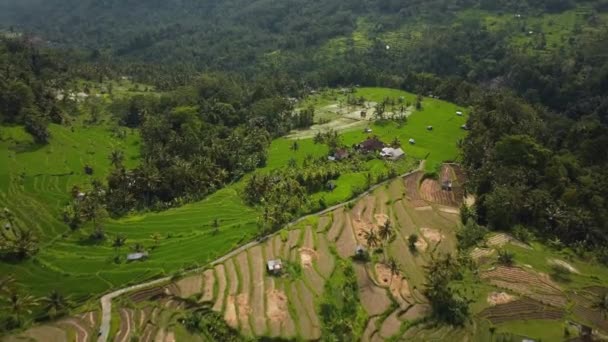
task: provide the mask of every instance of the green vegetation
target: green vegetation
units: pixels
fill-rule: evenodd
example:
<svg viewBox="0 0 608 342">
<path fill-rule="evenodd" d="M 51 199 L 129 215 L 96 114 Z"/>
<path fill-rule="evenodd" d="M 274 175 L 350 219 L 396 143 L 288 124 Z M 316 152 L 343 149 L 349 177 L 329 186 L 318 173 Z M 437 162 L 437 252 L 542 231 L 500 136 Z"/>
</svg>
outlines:
<svg viewBox="0 0 608 342">
<path fill-rule="evenodd" d="M 347 261 L 340 261 L 325 286 L 325 292 L 319 304 L 319 310 L 323 336 L 329 341 L 343 341 L 356 339 L 362 334 L 367 318 L 365 312 L 361 306 L 358 296 L 358 288 L 353 268 Z"/>
</svg>

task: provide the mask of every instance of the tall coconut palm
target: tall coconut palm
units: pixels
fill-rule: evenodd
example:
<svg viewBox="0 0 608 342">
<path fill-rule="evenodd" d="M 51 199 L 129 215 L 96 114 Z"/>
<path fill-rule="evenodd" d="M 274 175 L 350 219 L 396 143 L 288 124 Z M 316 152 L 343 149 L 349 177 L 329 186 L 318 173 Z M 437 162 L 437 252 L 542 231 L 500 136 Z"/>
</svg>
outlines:
<svg viewBox="0 0 608 342">
<path fill-rule="evenodd" d="M 41 299 L 41 302 L 44 308 L 49 314 L 50 318 L 54 318 L 62 314 L 66 313 L 70 306 L 68 298 L 64 296 L 56 290 L 52 290 L 49 295 Z"/>
<path fill-rule="evenodd" d="M 8 312 L 15 316 L 17 322 L 21 322 L 21 318 L 23 314 L 31 314 L 33 307 L 37 306 L 38 304 L 37 300 L 32 296 L 20 293 L 15 290 L 11 290 L 11 291 L 5 299 L 5 307 Z"/>
<path fill-rule="evenodd" d="M 115 168 L 119 168 L 121 167 L 124 160 L 124 152 L 120 150 L 113 150 L 108 158 L 109 158 L 111 165 L 115 167 Z"/>
<path fill-rule="evenodd" d="M 390 220 L 388 220 L 379 228 L 378 233 L 379 238 L 386 242 L 390 240 L 393 236 L 394 232 L 393 231 L 392 224 Z"/>
<path fill-rule="evenodd" d="M 0 277 L 0 294 L 5 294 L 10 292 L 10 291 L 13 287 L 15 283 L 15 278 L 11 275 L 8 275 Z"/>
<path fill-rule="evenodd" d="M 390 257 L 388 261 L 388 266 L 392 276 L 391 278 L 400 274 L 399 264 L 397 262 L 393 257 Z"/>
<path fill-rule="evenodd" d="M 373 248 L 378 247 L 380 240 L 378 236 L 373 228 L 372 228 L 364 233 L 364 237 L 368 246 L 368 247 Z"/>
</svg>

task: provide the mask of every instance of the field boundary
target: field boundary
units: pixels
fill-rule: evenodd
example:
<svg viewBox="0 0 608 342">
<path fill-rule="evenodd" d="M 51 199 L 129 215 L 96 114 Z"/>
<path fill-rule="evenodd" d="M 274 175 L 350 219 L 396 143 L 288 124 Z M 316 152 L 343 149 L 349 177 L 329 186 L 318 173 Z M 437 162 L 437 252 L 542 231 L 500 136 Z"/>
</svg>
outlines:
<svg viewBox="0 0 608 342">
<path fill-rule="evenodd" d="M 245 244 L 231 251 L 219 258 L 203 266 L 190 270 L 184 272 L 184 274 L 199 272 L 222 263 L 229 259 L 250 248 L 260 244 L 280 233 L 280 231 L 293 226 L 313 216 L 320 216 L 346 206 L 357 201 L 371 193 L 381 186 L 385 185 L 398 178 L 403 178 L 420 171 L 424 171 L 425 160 L 421 160 L 417 168 L 406 173 L 384 181 L 372 186 L 367 190 L 355 197 L 349 200 L 325 209 L 318 212 L 309 214 L 301 217 L 285 225 L 282 229 Z M 165 277 L 130 286 L 109 293 L 101 297 L 102 316 L 98 334 L 97 342 L 107 342 L 109 335 L 112 307 L 112 300 L 115 298 L 130 292 L 170 281 L 174 276 Z"/>
</svg>

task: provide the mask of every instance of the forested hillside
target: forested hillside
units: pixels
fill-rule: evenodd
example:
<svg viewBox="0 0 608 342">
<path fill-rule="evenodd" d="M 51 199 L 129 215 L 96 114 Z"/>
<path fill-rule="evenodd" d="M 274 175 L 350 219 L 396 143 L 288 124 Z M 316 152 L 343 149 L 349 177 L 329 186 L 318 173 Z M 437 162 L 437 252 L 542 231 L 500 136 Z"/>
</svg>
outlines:
<svg viewBox="0 0 608 342">
<path fill-rule="evenodd" d="M 379 200 L 362 205 L 400 208 L 380 219 L 368 211 L 367 227 L 355 227 L 363 212 L 350 204 L 325 218 L 336 224 L 335 240 L 342 266 L 339 273 L 325 275 L 328 284 L 351 284 L 353 293 L 364 286 L 349 277 L 353 246 L 341 245 L 342 212 L 353 211 L 354 241 L 374 251 L 356 266 L 362 279 L 370 265 L 392 268 L 384 281 L 390 291 L 401 266 L 387 256 L 395 251 L 405 266 L 429 248 L 415 275 L 422 291 L 411 288 L 417 304 L 430 305 L 421 315 L 460 329 L 485 313 L 488 283 L 468 294 L 458 286 L 480 283 L 479 270 L 500 265 L 498 274 L 518 262 L 547 273 L 560 284 L 559 319 L 584 317 L 580 312 L 593 311 L 593 327 L 605 324 L 608 297 L 589 264 L 608 265 L 608 151 L 608 0 L 325 0 L 0 0 L 0 158 L 0 225 L 0 299 L 7 298 L 7 309 L 0 312 L 0 331 L 9 331 L 90 305 L 96 295 L 137 282 L 203 266 L 243 243 L 281 229 L 297 218 L 351 199 L 382 182 L 415 169 L 401 184 L 375 192 Z M 375 321 L 398 321 L 399 309 L 369 316 L 350 311 L 359 335 Z M 324 334 L 353 334 L 338 316 L 322 314 Z M 53 314 L 30 295 L 52 302 L 49 284 L 70 293 Z M 603 304 L 585 302 L 575 294 L 588 286 L 602 287 L 593 300 L 603 296 Z M 553 269 L 553 254 L 577 264 L 583 273 Z M 444 232 L 428 230 L 425 211 L 435 212 Z M 468 336 L 494 335 L 493 326 L 479 325 Z M 195 313 L 188 320 L 211 319 L 224 330 L 223 318 Z M 288 276 L 302 281 L 302 269 L 286 263 Z M 207 296 L 237 291 L 219 283 Z M 272 240 L 299 244 L 285 230 Z M 395 245 L 390 215 L 403 234 Z M 125 258 L 130 254 L 145 255 L 145 261 L 133 263 Z M 398 326 L 402 337 L 412 322 L 405 319 Z M 436 257 L 435 251 L 458 254 L 458 258 Z M 385 229 L 381 239 L 372 228 L 376 222 Z M 213 276 L 224 280 L 223 265 Z M 518 286 L 517 296 L 530 296 Z M 342 306 L 325 297 L 326 305 Z M 385 150 L 401 155 L 392 160 Z M 320 224 L 316 236 L 329 228 Z M 306 316 L 316 317 L 314 306 Z M 308 245 L 319 243 L 310 235 Z"/>
</svg>

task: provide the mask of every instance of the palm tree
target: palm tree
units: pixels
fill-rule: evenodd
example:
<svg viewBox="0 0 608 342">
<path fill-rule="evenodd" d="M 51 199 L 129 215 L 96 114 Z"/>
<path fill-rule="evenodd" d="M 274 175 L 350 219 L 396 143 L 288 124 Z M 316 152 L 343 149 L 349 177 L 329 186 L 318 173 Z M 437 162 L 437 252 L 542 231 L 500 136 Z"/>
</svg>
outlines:
<svg viewBox="0 0 608 342">
<path fill-rule="evenodd" d="M 15 316 L 17 322 L 21 323 L 21 316 L 24 314 L 29 314 L 32 312 L 32 308 L 39 304 L 33 296 L 22 294 L 16 291 L 17 290 L 12 290 L 9 294 L 5 300 L 5 306 L 8 311 Z"/>
<path fill-rule="evenodd" d="M 54 318 L 59 315 L 66 312 L 69 307 L 69 300 L 56 290 L 54 290 L 49 293 L 49 295 L 41 299 L 45 310 L 49 313 L 50 318 Z"/>
<path fill-rule="evenodd" d="M 394 232 L 393 233 L 392 225 L 390 219 L 389 219 L 381 226 L 378 232 L 378 234 L 379 238 L 386 242 L 390 240 L 393 236 Z"/>
<path fill-rule="evenodd" d="M 400 274 L 399 264 L 397 262 L 392 256 L 388 261 L 388 266 L 392 276 L 396 276 Z M 392 280 L 391 281 L 392 283 Z"/>
<path fill-rule="evenodd" d="M 12 275 L 8 275 L 6 276 L 2 276 L 0 279 L 0 294 L 3 293 L 9 293 L 15 283 L 15 279 Z"/>
<path fill-rule="evenodd" d="M 120 150 L 113 150 L 110 155 L 109 158 L 111 165 L 115 167 L 115 168 L 119 168 L 121 167 L 124 160 L 124 152 Z"/>
<path fill-rule="evenodd" d="M 380 242 L 380 240 L 378 236 L 373 228 L 369 229 L 371 230 L 365 232 L 364 237 L 368 246 L 371 248 L 374 248 L 378 246 Z"/>
</svg>

